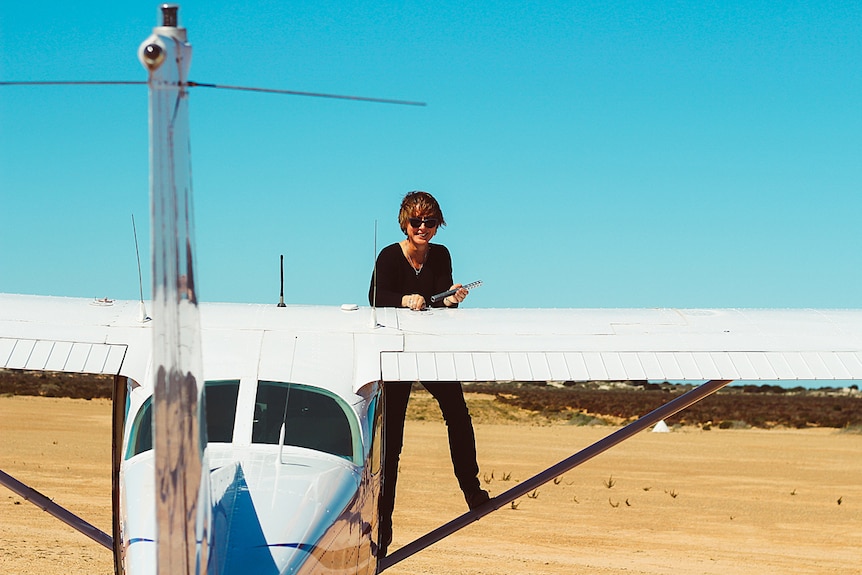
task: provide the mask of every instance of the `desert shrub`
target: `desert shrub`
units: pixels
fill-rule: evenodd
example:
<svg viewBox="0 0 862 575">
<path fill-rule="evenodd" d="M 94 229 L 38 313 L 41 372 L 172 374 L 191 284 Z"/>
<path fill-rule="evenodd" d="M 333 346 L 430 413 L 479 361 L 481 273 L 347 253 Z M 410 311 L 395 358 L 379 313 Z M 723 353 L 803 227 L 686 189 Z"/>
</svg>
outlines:
<svg viewBox="0 0 862 575">
<path fill-rule="evenodd" d="M 714 427 L 723 421 L 735 421 L 766 428 L 778 426 L 800 428 L 815 426 L 841 428 L 851 425 L 862 425 L 862 399 L 860 395 L 800 388 L 798 393 L 773 393 L 761 390 L 763 386 L 752 385 L 750 389 L 758 391 L 743 393 L 741 387 L 728 388 L 708 397 L 666 420 L 669 426 L 680 424 L 701 426 L 710 421 Z M 590 385 L 583 382 L 573 382 L 562 388 L 550 387 L 523 386 L 516 384 L 471 384 L 464 386 L 471 391 L 496 395 L 495 405 L 507 405 L 527 410 L 552 420 L 563 421 L 576 425 L 582 424 L 578 418 L 571 422 L 572 412 L 588 414 L 617 423 L 633 420 L 652 411 L 682 394 L 688 388 L 666 384 L 637 385 L 630 388 L 599 389 L 597 385 Z"/>
<path fill-rule="evenodd" d="M 719 427 L 721 429 L 747 429 L 752 427 L 744 421 L 736 420 L 724 420 L 720 422 Z"/>
<path fill-rule="evenodd" d="M 607 421 L 598 417 L 593 416 L 583 412 L 574 412 L 569 416 L 568 422 L 570 425 L 579 426 L 608 425 Z"/>
</svg>

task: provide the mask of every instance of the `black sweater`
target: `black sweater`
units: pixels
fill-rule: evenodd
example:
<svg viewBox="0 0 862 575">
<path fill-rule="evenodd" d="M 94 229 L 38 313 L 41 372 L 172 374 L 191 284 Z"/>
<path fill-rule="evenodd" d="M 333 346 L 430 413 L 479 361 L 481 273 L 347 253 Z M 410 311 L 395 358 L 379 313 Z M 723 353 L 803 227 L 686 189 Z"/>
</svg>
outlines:
<svg viewBox="0 0 862 575">
<path fill-rule="evenodd" d="M 426 260 L 421 271 L 418 275 L 405 257 L 399 243 L 395 243 L 383 249 L 377 258 L 376 269 L 378 280 L 376 298 L 376 307 L 401 307 L 402 296 L 410 294 L 418 294 L 424 297 L 428 306 L 444 307 L 443 299 L 431 304 L 431 296 L 448 290 L 453 284 L 451 256 L 447 248 L 439 244 L 429 244 Z M 374 279 L 373 273 L 369 290 L 369 304 L 374 305 Z"/>
</svg>

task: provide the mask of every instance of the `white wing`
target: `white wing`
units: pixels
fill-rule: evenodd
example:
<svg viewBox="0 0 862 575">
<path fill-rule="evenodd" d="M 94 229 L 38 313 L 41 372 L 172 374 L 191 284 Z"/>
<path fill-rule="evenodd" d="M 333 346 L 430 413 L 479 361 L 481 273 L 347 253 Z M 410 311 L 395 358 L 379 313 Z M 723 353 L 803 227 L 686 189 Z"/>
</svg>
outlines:
<svg viewBox="0 0 862 575">
<path fill-rule="evenodd" d="M 153 339 L 148 322 L 139 322 L 139 302 L 94 300 L 71 298 L 0 294 L 0 367 L 11 369 L 39 370 L 124 375 L 140 382 L 145 381 Z"/>
<path fill-rule="evenodd" d="M 466 309 L 437 312 L 427 316 L 420 313 L 398 312 L 398 327 L 403 334 L 404 350 L 382 354 L 383 380 L 533 381 L 554 380 L 702 380 L 859 379 L 862 375 L 862 310 L 755 310 L 731 309 L 693 310 L 667 309 L 567 309 L 517 310 Z"/>
<path fill-rule="evenodd" d="M 347 312 L 338 307 L 241 304 L 201 304 L 205 378 L 251 375 L 308 383 L 347 393 L 375 380 L 400 381 L 691 380 L 841 380 L 862 379 L 862 310 L 614 309 L 468 309 L 420 311 L 377 309 L 378 328 L 369 327 L 370 308 Z M 0 367 L 122 374 L 148 386 L 146 373 L 152 344 L 149 324 L 138 322 L 138 302 L 117 301 L 107 304 L 84 299 L 0 294 Z"/>
</svg>

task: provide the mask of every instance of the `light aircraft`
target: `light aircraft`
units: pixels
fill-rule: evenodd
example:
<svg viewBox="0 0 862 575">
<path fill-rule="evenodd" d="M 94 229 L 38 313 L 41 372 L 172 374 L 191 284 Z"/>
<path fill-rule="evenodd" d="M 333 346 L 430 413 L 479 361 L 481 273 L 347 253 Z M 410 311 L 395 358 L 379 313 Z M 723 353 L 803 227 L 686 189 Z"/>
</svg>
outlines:
<svg viewBox="0 0 862 575">
<path fill-rule="evenodd" d="M 164 21 L 141 46 L 138 56 L 149 72 L 153 251 L 152 320 L 143 302 L 0 294 L 0 368 L 114 374 L 114 530 L 110 537 L 1 471 L 0 482 L 114 551 L 116 573 L 173 573 L 319 573 L 372 574 L 380 572 L 738 379 L 862 380 L 862 310 L 614 309 L 436 309 L 419 312 L 389 308 L 199 303 L 196 294 L 188 149 L 188 66 L 191 48 L 176 19 L 176 7 L 164 6 Z M 377 499 L 381 484 L 383 381 L 546 381 L 550 380 L 708 380 L 693 390 L 387 556 L 379 556 L 377 544 Z"/>
</svg>

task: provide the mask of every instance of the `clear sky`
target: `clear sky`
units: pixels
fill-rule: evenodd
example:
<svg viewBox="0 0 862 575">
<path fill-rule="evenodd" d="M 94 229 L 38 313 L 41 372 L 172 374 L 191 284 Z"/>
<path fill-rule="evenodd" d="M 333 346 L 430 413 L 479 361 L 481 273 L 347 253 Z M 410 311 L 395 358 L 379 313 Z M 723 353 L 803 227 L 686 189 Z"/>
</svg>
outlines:
<svg viewBox="0 0 862 575">
<path fill-rule="evenodd" d="M 477 307 L 862 307 L 862 3 L 756 1 L 516 2 L 263 1 L 182 1 L 179 17 L 194 48 L 192 81 L 426 101 L 426 108 L 194 89 L 190 105 L 199 295 L 205 301 L 275 302 L 278 298 L 278 255 L 285 254 L 288 303 L 365 304 L 374 251 L 374 224 L 378 221 L 378 249 L 402 238 L 395 216 L 405 192 L 423 188 L 438 197 L 449 225 L 436 238 L 453 252 L 456 281 L 486 281 L 466 302 Z M 136 299 L 138 284 L 131 216 L 135 215 L 142 252 L 145 297 L 150 293 L 147 112 L 147 88 L 141 87 L 0 87 L 0 292 Z M 0 8 L 0 80 L 146 80 L 135 51 L 158 22 L 157 1 L 4 2 Z"/>
</svg>

